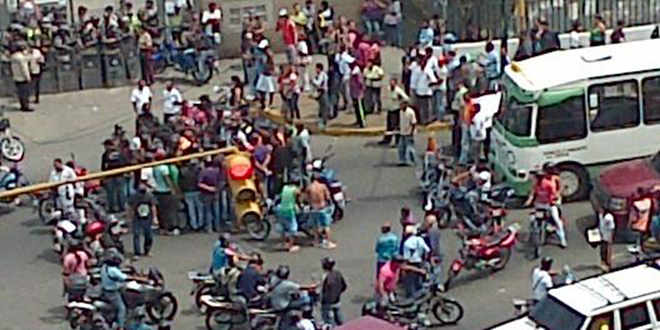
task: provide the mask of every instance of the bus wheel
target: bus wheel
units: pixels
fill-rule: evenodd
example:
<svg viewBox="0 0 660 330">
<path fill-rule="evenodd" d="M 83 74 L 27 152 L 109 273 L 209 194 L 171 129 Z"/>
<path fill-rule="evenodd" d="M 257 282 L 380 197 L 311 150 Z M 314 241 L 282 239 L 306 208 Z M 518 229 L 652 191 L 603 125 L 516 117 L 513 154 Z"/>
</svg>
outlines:
<svg viewBox="0 0 660 330">
<path fill-rule="evenodd" d="M 560 164 L 558 166 L 561 186 L 561 192 L 563 201 L 569 202 L 579 200 L 583 200 L 588 197 L 589 187 L 589 174 L 582 166 L 574 164 Z"/>
</svg>

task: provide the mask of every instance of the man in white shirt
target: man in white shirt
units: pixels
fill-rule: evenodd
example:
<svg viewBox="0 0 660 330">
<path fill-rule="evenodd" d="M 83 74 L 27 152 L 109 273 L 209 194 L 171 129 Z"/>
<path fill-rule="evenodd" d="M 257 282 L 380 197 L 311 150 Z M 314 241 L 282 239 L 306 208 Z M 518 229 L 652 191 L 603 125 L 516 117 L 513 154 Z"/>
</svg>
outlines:
<svg viewBox="0 0 660 330">
<path fill-rule="evenodd" d="M 215 2 L 210 2 L 207 8 L 202 14 L 201 22 L 204 29 L 206 35 L 213 36 L 216 43 L 220 43 L 219 36 L 221 31 L 222 15 L 222 11 Z"/>
<path fill-rule="evenodd" d="M 76 193 L 80 193 L 73 184 L 65 184 L 57 187 L 57 200 L 58 206 L 62 209 L 63 213 L 74 212 L 74 198 Z M 73 169 L 63 164 L 62 159 L 56 158 L 53 162 L 53 169 L 50 174 L 49 182 L 58 182 L 75 180 L 78 177 Z"/>
<path fill-rule="evenodd" d="M 552 266 L 553 260 L 548 257 L 544 257 L 541 261 L 541 265 L 533 270 L 532 277 L 532 285 L 533 299 L 537 302 L 541 300 L 546 297 L 549 289 L 553 287 L 553 284 L 550 270 Z"/>
<path fill-rule="evenodd" d="M 433 65 L 432 61 L 425 61 L 421 60 L 419 64 L 423 64 L 423 67 L 419 66 L 413 68 L 419 70 L 416 74 L 416 78 L 412 87 L 415 95 L 415 103 L 423 124 L 425 119 L 432 115 L 431 108 L 432 110 L 432 100 L 433 92 L 432 85 L 437 84 L 437 79 L 433 70 Z M 420 55 L 424 57 L 428 56 L 425 50 L 420 50 Z M 411 74 L 415 75 L 415 71 Z"/>
<path fill-rule="evenodd" d="M 351 56 L 345 48 L 346 47 L 342 47 L 343 51 L 337 54 L 336 55 L 335 60 L 338 65 L 341 78 L 340 90 L 339 93 L 344 101 L 344 109 L 349 107 L 347 105 L 352 103 L 349 91 L 349 83 L 351 75 L 351 69 L 350 65 L 355 61 L 355 58 Z"/>
<path fill-rule="evenodd" d="M 599 231 L 601 236 L 600 249 L 601 269 L 606 272 L 610 270 L 612 266 L 612 245 L 614 240 L 615 222 L 613 215 L 602 209 L 597 213 L 598 219 Z"/>
<path fill-rule="evenodd" d="M 401 101 L 409 101 L 409 98 L 405 91 L 398 83 L 397 78 L 392 78 L 387 89 L 388 95 L 386 95 L 383 106 L 387 112 L 386 123 L 386 128 L 383 139 L 378 143 L 381 145 L 389 145 L 392 140 L 392 136 L 396 136 L 395 144 L 398 144 L 399 139 L 398 134 L 398 130 L 400 119 L 400 112 L 399 107 Z"/>
<path fill-rule="evenodd" d="M 480 157 L 482 145 L 486 137 L 486 112 L 481 110 L 481 106 L 478 102 L 474 105 L 475 113 L 472 122 L 469 128 L 470 134 L 471 142 L 470 146 L 472 147 L 471 153 L 472 153 L 471 159 L 477 161 Z"/>
<path fill-rule="evenodd" d="M 426 243 L 423 238 L 417 235 L 415 226 L 405 226 L 405 233 L 407 237 L 403 242 L 403 257 L 409 265 L 418 268 L 423 268 L 422 264 L 425 257 L 431 250 Z M 407 297 L 413 297 L 422 287 L 422 282 L 423 278 L 417 272 L 407 272 L 403 280 Z"/>
<path fill-rule="evenodd" d="M 414 134 L 416 129 L 417 121 L 415 111 L 409 106 L 408 101 L 403 100 L 400 104 L 401 117 L 400 120 L 400 138 L 398 146 L 398 151 L 400 163 L 401 166 L 407 166 L 414 165 L 416 160 L 416 153 L 414 147 Z"/>
<path fill-rule="evenodd" d="M 152 94 L 149 88 L 144 80 L 140 80 L 137 87 L 132 91 L 131 96 L 131 102 L 133 105 L 133 109 L 135 113 L 139 115 L 143 112 L 143 108 L 145 104 L 150 104 L 152 99 Z"/>
<path fill-rule="evenodd" d="M 163 92 L 164 101 L 163 108 L 164 117 L 162 122 L 167 123 L 171 117 L 175 116 L 180 115 L 181 109 L 181 105 L 183 101 L 181 94 L 178 89 L 174 87 L 173 81 L 168 81 Z"/>
<path fill-rule="evenodd" d="M 328 119 L 332 115 L 330 114 L 331 108 L 329 103 L 328 92 L 328 76 L 325 71 L 322 63 L 316 63 L 316 74 L 312 82 L 315 89 L 315 97 L 318 102 L 319 108 L 319 116 L 320 120 L 319 125 L 320 128 L 324 128 L 326 124 Z"/>
</svg>

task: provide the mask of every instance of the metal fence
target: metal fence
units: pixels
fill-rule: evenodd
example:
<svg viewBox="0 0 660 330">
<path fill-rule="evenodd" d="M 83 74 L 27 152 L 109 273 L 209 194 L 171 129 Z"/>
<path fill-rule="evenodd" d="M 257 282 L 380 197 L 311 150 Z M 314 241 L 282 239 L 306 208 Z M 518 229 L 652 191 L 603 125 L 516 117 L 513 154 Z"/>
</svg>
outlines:
<svg viewBox="0 0 660 330">
<path fill-rule="evenodd" d="M 436 12 L 445 18 L 448 31 L 454 32 L 462 40 L 482 40 L 491 37 L 497 38 L 504 35 L 503 31 L 507 30 L 509 36 L 516 35 L 534 26 L 534 21 L 539 18 L 544 18 L 549 24 L 552 30 L 563 32 L 570 30 L 574 21 L 579 21 L 586 30 L 592 27 L 595 15 L 602 15 L 608 27 L 614 27 L 618 20 L 623 20 L 626 26 L 648 24 L 657 22 L 660 17 L 660 0 L 430 0 L 435 4 Z"/>
</svg>

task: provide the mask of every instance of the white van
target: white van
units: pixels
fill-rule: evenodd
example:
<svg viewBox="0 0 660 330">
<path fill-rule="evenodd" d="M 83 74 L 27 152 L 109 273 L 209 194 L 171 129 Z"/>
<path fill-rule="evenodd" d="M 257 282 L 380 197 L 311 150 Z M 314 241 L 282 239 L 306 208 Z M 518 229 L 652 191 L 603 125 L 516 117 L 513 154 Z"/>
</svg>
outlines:
<svg viewBox="0 0 660 330">
<path fill-rule="evenodd" d="M 660 267 L 657 261 L 649 264 L 640 264 L 582 280 L 573 284 L 564 286 L 549 290 L 547 298 L 543 299 L 532 308 L 529 313 L 515 319 L 504 322 L 489 328 L 493 330 L 531 330 L 536 329 L 559 330 L 635 330 L 660 329 Z"/>
</svg>

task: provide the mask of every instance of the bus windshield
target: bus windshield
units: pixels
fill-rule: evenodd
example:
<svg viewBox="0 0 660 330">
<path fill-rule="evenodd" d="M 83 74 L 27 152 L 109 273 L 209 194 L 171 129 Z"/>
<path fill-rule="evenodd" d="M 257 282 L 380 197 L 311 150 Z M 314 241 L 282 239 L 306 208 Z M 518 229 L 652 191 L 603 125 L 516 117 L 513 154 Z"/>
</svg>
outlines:
<svg viewBox="0 0 660 330">
<path fill-rule="evenodd" d="M 503 105 L 497 116 L 497 121 L 509 132 L 516 136 L 523 137 L 527 137 L 531 135 L 531 122 L 533 106 L 531 104 L 521 105 L 511 99 L 507 102 L 503 102 Z"/>
</svg>

